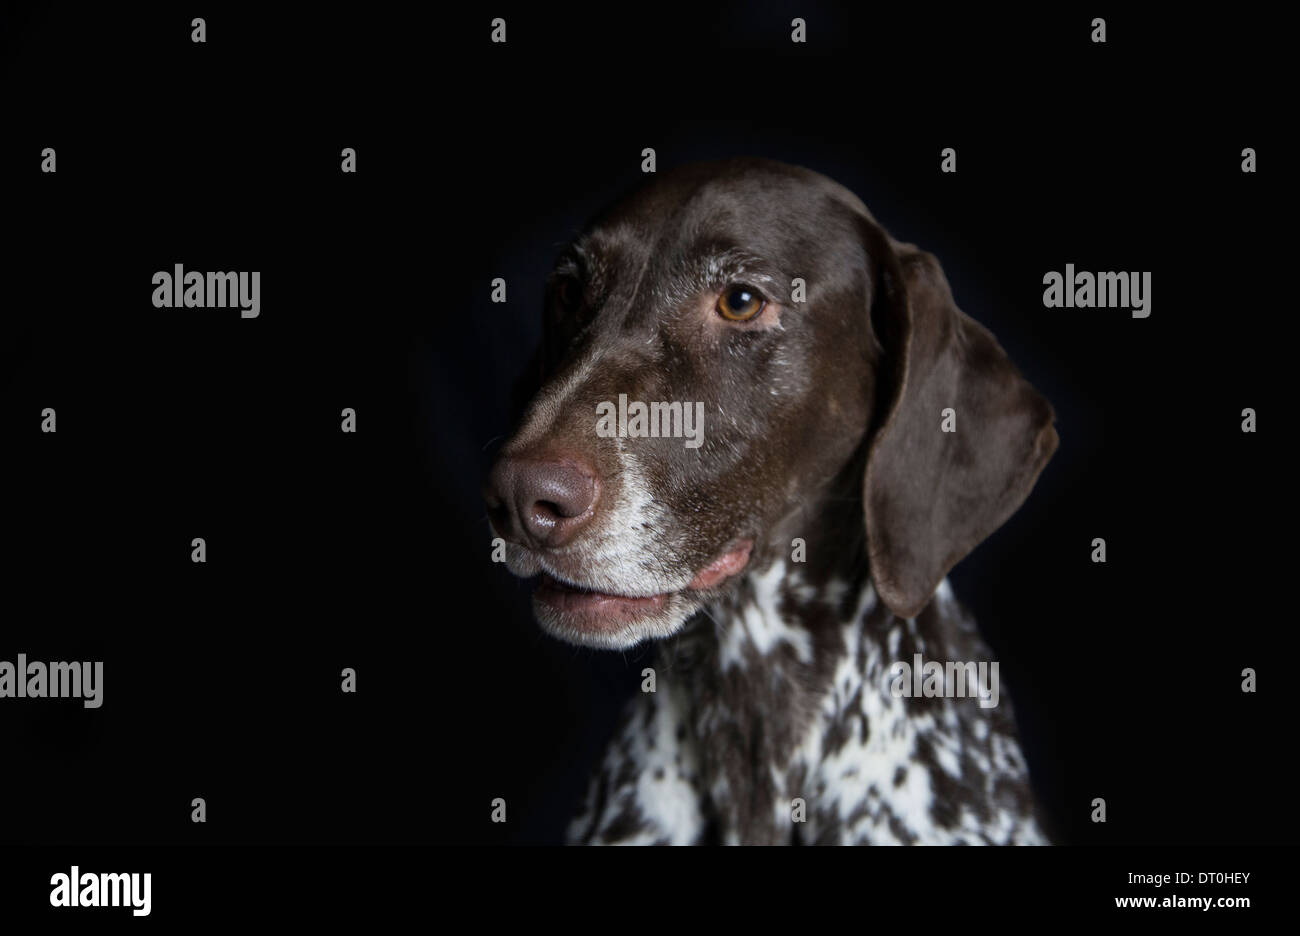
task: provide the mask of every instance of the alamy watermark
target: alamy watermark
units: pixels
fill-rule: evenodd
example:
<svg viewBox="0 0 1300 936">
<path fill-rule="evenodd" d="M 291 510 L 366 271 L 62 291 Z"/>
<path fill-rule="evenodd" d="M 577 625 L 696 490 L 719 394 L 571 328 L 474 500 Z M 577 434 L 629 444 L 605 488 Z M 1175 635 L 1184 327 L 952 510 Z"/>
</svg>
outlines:
<svg viewBox="0 0 1300 936">
<path fill-rule="evenodd" d="M 1050 270 L 1043 278 L 1044 291 L 1043 303 L 1046 308 L 1129 308 L 1133 318 L 1145 318 L 1151 315 L 1151 272 L 1100 272 L 1076 271 L 1073 264 L 1066 264 L 1064 273 Z"/>
<path fill-rule="evenodd" d="M 978 698 L 981 708 L 997 707 L 999 696 L 999 666 L 998 662 L 923 661 L 921 654 L 915 653 L 912 664 L 900 661 L 892 664 L 889 671 L 893 678 L 889 692 L 896 698 L 931 698 L 935 697 L 956 698 Z"/>
<path fill-rule="evenodd" d="M 175 264 L 173 272 L 159 271 L 152 276 L 152 284 L 156 287 L 152 299 L 155 308 L 240 308 L 242 318 L 256 318 L 260 313 L 260 271 L 242 272 L 185 272 L 182 264 Z"/>
<path fill-rule="evenodd" d="M 51 878 L 50 905 L 57 908 L 130 907 L 134 916 L 148 916 L 151 911 L 151 873 L 82 873 L 78 865 L 72 865 L 69 873 L 56 873 Z"/>
<path fill-rule="evenodd" d="M 619 394 L 617 405 L 610 401 L 602 401 L 596 405 L 597 418 L 596 435 L 602 438 L 685 438 L 685 448 L 698 449 L 703 441 L 704 403 L 662 402 L 628 402 L 627 394 Z"/>
<path fill-rule="evenodd" d="M 28 661 L 26 654 L 18 653 L 16 663 L 0 659 L 0 698 L 63 699 L 83 699 L 84 708 L 99 708 L 103 702 L 103 661 L 67 662 L 52 662 Z"/>
</svg>

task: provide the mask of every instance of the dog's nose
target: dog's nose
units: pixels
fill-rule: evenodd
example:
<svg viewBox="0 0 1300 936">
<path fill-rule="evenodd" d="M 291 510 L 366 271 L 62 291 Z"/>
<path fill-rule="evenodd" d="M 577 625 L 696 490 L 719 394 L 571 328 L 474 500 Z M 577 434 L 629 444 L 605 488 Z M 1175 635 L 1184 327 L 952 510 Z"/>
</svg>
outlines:
<svg viewBox="0 0 1300 936">
<path fill-rule="evenodd" d="M 485 493 L 485 498 L 494 527 L 507 540 L 537 547 L 557 547 L 569 542 L 592 517 L 599 489 L 595 471 L 585 464 L 569 458 L 534 459 L 505 457 L 499 459 L 491 470 Z"/>
</svg>

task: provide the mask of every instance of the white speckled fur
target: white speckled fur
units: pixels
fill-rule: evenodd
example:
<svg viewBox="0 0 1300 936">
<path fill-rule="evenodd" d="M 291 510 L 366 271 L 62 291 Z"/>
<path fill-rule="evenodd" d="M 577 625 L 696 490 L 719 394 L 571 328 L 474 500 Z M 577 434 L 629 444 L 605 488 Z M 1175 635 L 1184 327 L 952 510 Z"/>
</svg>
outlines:
<svg viewBox="0 0 1300 936">
<path fill-rule="evenodd" d="M 840 631 L 844 649 L 827 684 L 816 694 L 791 750 L 767 764 L 764 774 L 771 788 L 770 840 L 852 844 L 1045 844 L 1032 812 L 999 806 L 995 787 L 1000 783 L 1026 784 L 1025 764 L 1013 735 L 994 729 L 976 699 L 903 700 L 890 694 L 888 664 L 905 640 L 914 646 L 920 639 L 917 619 L 902 621 L 888 616 L 868 582 Z M 684 673 L 666 670 L 658 674 L 659 691 L 634 698 L 620 732 L 611 745 L 584 812 L 571 826 L 573 841 L 681 844 L 702 841 L 712 814 L 718 840 L 729 844 L 770 839 L 748 827 L 728 824 L 718 804 L 735 800 L 735 778 L 723 771 L 709 775 L 700 747 L 712 733 L 726 730 L 730 712 L 693 696 L 701 686 Z M 718 666 L 723 675 L 797 679 L 812 661 L 812 635 L 780 612 L 781 582 L 786 581 L 788 594 L 800 594 L 800 583 L 779 562 L 750 577 L 752 598 L 736 608 L 721 604 L 711 609 Z M 936 770 L 993 804 L 982 819 L 964 802 L 936 812 Z M 959 610 L 946 579 L 938 590 L 936 604 L 951 612 Z M 825 739 L 847 727 L 850 740 L 828 751 Z M 806 803 L 806 822 L 792 822 L 792 803 L 797 797 Z M 591 814 L 600 783 L 607 784 L 599 816 Z M 925 764 L 918 754 L 922 739 L 931 753 Z M 870 727 L 865 744 L 858 738 L 862 720 Z M 883 620 L 890 624 L 884 633 L 872 631 Z M 635 779 L 617 784 L 620 775 Z"/>
</svg>

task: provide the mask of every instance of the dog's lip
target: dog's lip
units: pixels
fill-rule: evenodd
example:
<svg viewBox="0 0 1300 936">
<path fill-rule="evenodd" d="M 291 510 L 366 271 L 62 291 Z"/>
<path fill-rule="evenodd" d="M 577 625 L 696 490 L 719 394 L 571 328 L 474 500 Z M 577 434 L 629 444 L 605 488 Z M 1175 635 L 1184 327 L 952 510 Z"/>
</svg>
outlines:
<svg viewBox="0 0 1300 936">
<path fill-rule="evenodd" d="M 562 611 L 606 615 L 615 615 L 657 610 L 668 598 L 667 594 L 644 596 L 630 596 L 592 590 L 570 584 L 543 572 L 534 593 L 535 598 Z"/>
<path fill-rule="evenodd" d="M 682 592 L 666 592 L 649 595 L 629 595 L 595 589 L 544 571 L 541 575 L 538 585 L 539 596 L 553 604 L 571 606 L 595 606 L 602 603 L 615 604 L 621 603 L 627 607 L 658 607 L 669 597 Z M 753 545 L 752 540 L 742 540 L 699 570 L 683 591 L 697 591 L 711 588 L 741 571 L 747 565 Z"/>
<path fill-rule="evenodd" d="M 748 563 L 753 544 L 751 540 L 742 540 L 735 546 L 713 560 L 696 574 L 688 586 L 688 590 L 698 590 L 711 587 L 742 570 Z"/>
</svg>

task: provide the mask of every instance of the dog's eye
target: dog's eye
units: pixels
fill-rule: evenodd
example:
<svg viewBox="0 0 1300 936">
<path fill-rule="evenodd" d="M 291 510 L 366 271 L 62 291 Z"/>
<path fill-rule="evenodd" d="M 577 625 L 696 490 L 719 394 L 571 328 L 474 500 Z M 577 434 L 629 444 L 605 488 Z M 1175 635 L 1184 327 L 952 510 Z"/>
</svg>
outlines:
<svg viewBox="0 0 1300 936">
<path fill-rule="evenodd" d="M 578 303 L 582 296 L 582 288 L 576 279 L 566 276 L 556 281 L 554 295 L 561 307 L 566 310 L 572 310 Z"/>
<path fill-rule="evenodd" d="M 716 307 L 720 315 L 731 321 L 748 321 L 760 313 L 767 303 L 755 290 L 743 285 L 730 286 L 720 297 Z"/>
</svg>

